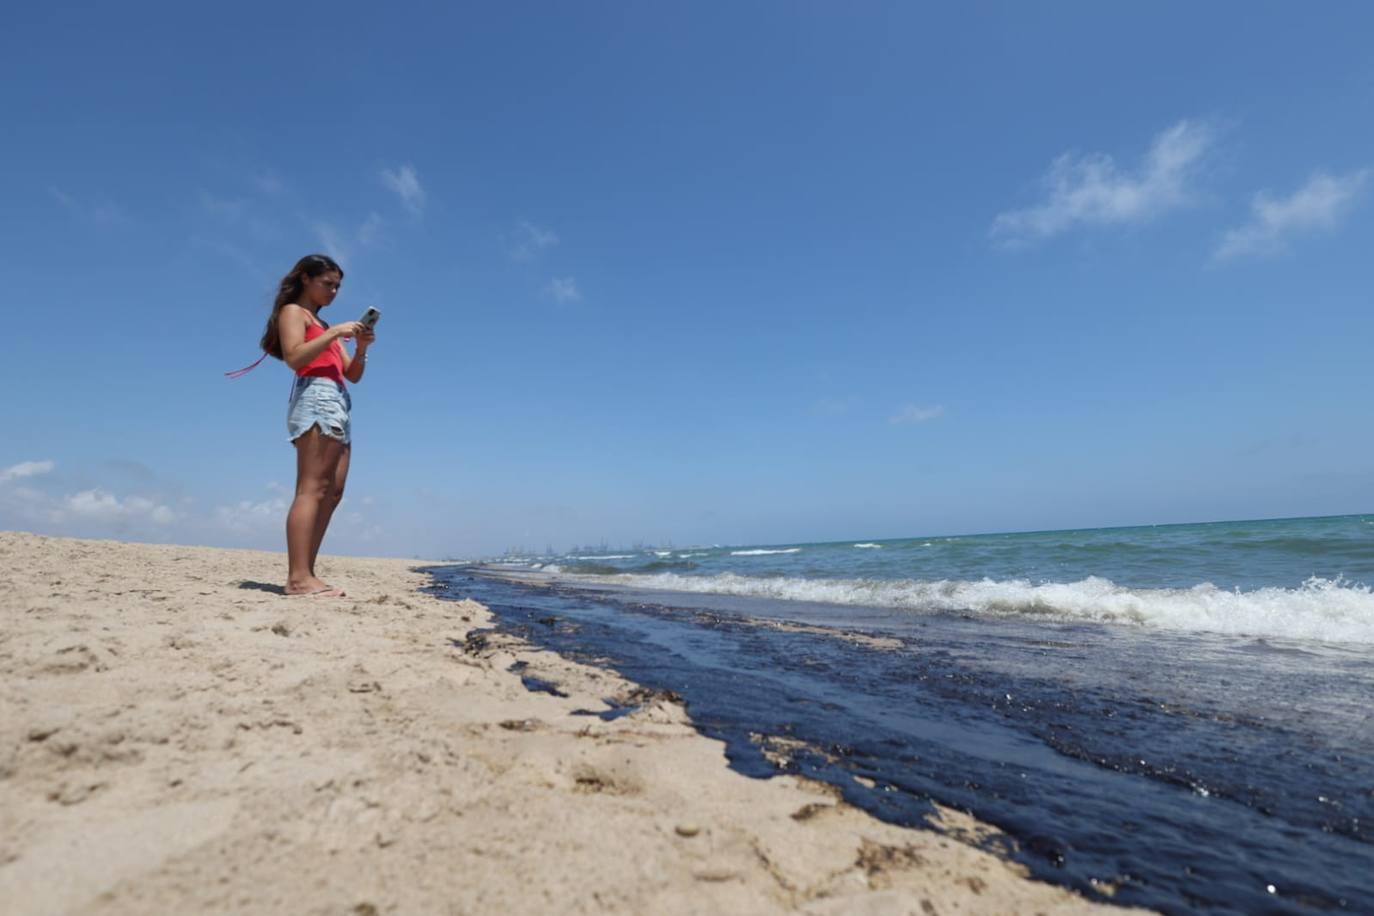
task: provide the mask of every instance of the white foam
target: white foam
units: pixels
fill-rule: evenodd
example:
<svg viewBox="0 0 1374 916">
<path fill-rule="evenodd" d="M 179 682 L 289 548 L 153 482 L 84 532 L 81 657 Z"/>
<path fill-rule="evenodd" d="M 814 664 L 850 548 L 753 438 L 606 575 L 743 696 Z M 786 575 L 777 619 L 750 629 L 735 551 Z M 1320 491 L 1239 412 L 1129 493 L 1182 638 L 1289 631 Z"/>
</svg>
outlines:
<svg viewBox="0 0 1374 916">
<path fill-rule="evenodd" d="M 683 553 L 678 555 L 678 558 L 683 559 L 706 556 L 706 553 Z"/>
<path fill-rule="evenodd" d="M 591 560 L 633 559 L 636 556 L 635 555 L 610 555 L 588 556 L 575 556 L 569 558 L 571 559 L 584 561 Z"/>
<path fill-rule="evenodd" d="M 1312 577 L 1299 588 L 1263 588 L 1250 591 L 1227 591 L 1206 582 L 1189 588 L 1145 589 L 1122 587 L 1104 578 L 1090 577 L 1077 582 L 1034 584 L 1024 580 L 851 580 L 747 577 L 731 573 L 699 577 L 668 574 L 605 576 L 606 581 L 654 589 L 900 609 L 918 613 L 965 612 L 995 616 L 1131 624 L 1172 630 L 1374 644 L 1374 594 L 1368 586 Z"/>
<path fill-rule="evenodd" d="M 659 557 L 668 557 L 672 555 L 672 551 L 654 551 L 655 555 Z"/>
<path fill-rule="evenodd" d="M 793 554 L 802 551 L 798 546 L 793 548 L 779 549 L 758 549 L 735 551 L 730 552 L 732 556 L 755 556 L 785 554 Z"/>
<path fill-rule="evenodd" d="M 852 546 L 859 549 L 882 549 L 880 544 L 872 543 L 857 543 Z"/>
</svg>

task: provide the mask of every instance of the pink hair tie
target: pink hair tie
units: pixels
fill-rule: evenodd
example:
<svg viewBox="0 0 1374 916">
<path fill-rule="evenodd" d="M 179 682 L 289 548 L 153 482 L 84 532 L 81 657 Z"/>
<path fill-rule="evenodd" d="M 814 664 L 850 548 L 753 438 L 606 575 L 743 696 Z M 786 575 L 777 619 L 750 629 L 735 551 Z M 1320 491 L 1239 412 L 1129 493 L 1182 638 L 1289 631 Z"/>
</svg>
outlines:
<svg viewBox="0 0 1374 916">
<path fill-rule="evenodd" d="M 265 352 L 255 362 L 250 365 L 240 369 L 226 372 L 223 374 L 230 379 L 236 379 L 244 375 L 253 369 L 263 361 L 268 354 Z"/>
</svg>

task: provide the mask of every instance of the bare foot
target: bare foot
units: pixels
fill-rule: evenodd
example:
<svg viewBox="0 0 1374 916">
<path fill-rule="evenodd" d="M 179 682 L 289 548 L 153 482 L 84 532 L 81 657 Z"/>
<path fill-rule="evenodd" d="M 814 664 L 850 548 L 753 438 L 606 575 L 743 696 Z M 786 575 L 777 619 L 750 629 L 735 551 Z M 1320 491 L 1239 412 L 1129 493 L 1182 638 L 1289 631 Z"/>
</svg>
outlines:
<svg viewBox="0 0 1374 916">
<path fill-rule="evenodd" d="M 315 577 L 297 581 L 289 581 L 286 585 L 284 590 L 287 597 L 345 597 L 343 589 L 336 588 Z"/>
</svg>

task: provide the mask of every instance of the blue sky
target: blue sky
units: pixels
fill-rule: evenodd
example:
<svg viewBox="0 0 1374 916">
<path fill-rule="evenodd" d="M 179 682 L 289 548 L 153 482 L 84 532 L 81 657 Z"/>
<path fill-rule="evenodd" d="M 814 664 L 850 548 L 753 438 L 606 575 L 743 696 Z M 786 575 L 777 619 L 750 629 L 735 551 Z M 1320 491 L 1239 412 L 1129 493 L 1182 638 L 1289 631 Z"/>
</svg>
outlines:
<svg viewBox="0 0 1374 916">
<path fill-rule="evenodd" d="M 7 310 L 0 448 L 0 527 L 75 535 L 278 548 L 295 459 L 283 429 L 288 370 L 270 361 L 236 382 L 221 374 L 251 362 L 276 282 L 300 255 L 323 250 L 341 259 L 348 277 L 327 319 L 355 318 L 371 303 L 384 310 L 366 380 L 356 388 L 353 474 L 325 551 L 441 557 L 600 542 L 769 543 L 1374 511 L 1371 372 L 1374 212 L 1374 7 L 1360 3 L 945 4 L 859 3 L 338 4 L 137 4 L 14 10 L 0 36 L 0 292 Z"/>
</svg>

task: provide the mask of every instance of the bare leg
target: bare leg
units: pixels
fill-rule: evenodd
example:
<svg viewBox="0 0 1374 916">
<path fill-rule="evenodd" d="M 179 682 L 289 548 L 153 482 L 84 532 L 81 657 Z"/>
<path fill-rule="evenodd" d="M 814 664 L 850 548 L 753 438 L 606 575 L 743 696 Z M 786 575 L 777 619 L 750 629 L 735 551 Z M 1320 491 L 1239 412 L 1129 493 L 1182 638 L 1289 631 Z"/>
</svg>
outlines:
<svg viewBox="0 0 1374 916">
<path fill-rule="evenodd" d="M 332 476 L 344 445 L 312 428 L 294 441 L 297 451 L 297 478 L 295 495 L 286 522 L 288 557 L 288 575 L 285 590 L 288 594 L 308 593 L 327 588 L 327 584 L 318 579 L 311 569 L 314 534 L 322 503 L 332 486 Z"/>
<path fill-rule="evenodd" d="M 309 569 L 312 577 L 315 573 L 315 564 L 324 536 L 333 514 L 342 499 L 348 472 L 352 446 L 345 445 L 340 451 L 331 478 L 331 485 L 320 503 L 313 532 L 309 557 Z"/>
</svg>

